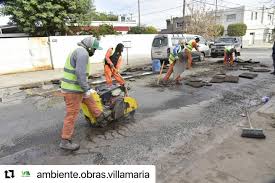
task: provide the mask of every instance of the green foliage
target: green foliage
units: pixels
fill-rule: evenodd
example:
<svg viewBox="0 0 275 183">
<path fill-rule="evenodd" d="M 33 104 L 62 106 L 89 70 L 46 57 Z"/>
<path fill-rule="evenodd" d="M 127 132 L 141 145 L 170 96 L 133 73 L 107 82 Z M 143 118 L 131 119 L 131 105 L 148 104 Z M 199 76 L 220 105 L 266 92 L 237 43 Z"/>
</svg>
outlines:
<svg viewBox="0 0 275 183">
<path fill-rule="evenodd" d="M 105 35 L 109 35 L 116 34 L 114 35 L 120 34 L 116 31 L 115 31 L 113 26 L 105 24 L 101 25 L 99 27 L 88 30 L 82 30 L 80 33 L 80 35 L 92 35 L 96 37 L 99 37 L 103 35 L 103 36 Z"/>
<path fill-rule="evenodd" d="M 137 27 L 131 27 L 129 31 L 128 30 L 128 34 L 143 34 L 145 30 L 144 31 L 144 27 L 140 27 L 136 26 Z"/>
<path fill-rule="evenodd" d="M 147 28 L 146 26 L 144 33 L 147 34 L 157 34 L 158 32 L 156 28 L 152 26 L 148 26 Z"/>
<path fill-rule="evenodd" d="M 127 33 L 130 34 L 154 34 L 158 33 L 157 29 L 152 26 L 145 27 L 141 27 L 135 26 L 137 27 L 131 27 L 129 32 Z"/>
<path fill-rule="evenodd" d="M 110 14 L 112 13 L 107 14 L 105 13 L 95 12 L 94 11 L 92 20 L 95 21 L 116 21 L 118 20 L 118 16 L 116 15 Z"/>
<path fill-rule="evenodd" d="M 68 25 L 75 23 L 80 24 L 91 20 L 91 13 L 94 9 L 93 5 L 93 1 L 89 0 L 46 0 L 48 1 L 40 0 L 5 0 L 4 5 L 3 14 L 11 16 L 11 21 L 17 24 L 20 30 L 31 35 L 38 36 L 47 36 L 54 35 L 58 32 L 63 35 L 68 32 Z"/>
<path fill-rule="evenodd" d="M 214 25 L 214 30 L 216 33 L 215 37 L 216 35 L 216 37 L 223 36 L 224 32 L 224 26 L 222 25 Z"/>
<path fill-rule="evenodd" d="M 230 36 L 239 36 L 237 37 L 244 36 L 246 33 L 247 28 L 246 24 L 240 23 L 236 23 L 238 24 L 232 24 L 228 25 L 227 32 L 229 37 Z"/>
</svg>

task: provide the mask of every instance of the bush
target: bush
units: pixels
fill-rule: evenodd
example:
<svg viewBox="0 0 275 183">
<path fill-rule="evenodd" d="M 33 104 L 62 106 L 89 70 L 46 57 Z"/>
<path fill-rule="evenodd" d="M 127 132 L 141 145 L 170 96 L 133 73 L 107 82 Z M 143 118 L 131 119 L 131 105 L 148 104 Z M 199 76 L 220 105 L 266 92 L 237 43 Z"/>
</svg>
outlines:
<svg viewBox="0 0 275 183">
<path fill-rule="evenodd" d="M 239 36 L 237 37 L 244 36 L 246 33 L 247 28 L 246 24 L 240 23 L 236 23 L 238 24 L 232 24 L 228 25 L 227 32 L 229 37 L 230 36 Z"/>
</svg>

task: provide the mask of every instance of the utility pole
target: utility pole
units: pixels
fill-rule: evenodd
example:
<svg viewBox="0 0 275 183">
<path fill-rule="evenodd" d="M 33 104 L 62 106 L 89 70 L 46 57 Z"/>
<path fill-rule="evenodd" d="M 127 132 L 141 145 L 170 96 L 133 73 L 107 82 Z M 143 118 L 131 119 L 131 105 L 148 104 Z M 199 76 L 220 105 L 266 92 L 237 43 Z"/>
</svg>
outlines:
<svg viewBox="0 0 275 183">
<path fill-rule="evenodd" d="M 218 5 L 217 4 L 217 0 L 215 0 L 215 24 L 217 24 L 217 11 Z"/>
<path fill-rule="evenodd" d="M 140 0 L 138 0 L 138 12 L 139 22 L 138 26 L 139 25 L 140 28 L 141 26 L 140 13 Z"/>
<path fill-rule="evenodd" d="M 183 33 L 185 33 L 185 12 L 186 0 L 183 0 L 183 20 L 182 25 L 183 29 Z"/>
</svg>

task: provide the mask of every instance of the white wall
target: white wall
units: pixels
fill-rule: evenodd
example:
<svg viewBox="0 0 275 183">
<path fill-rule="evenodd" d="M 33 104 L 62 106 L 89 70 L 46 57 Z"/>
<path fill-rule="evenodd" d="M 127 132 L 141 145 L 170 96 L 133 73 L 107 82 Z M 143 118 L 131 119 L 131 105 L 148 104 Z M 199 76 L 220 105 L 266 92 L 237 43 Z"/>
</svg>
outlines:
<svg viewBox="0 0 275 183">
<path fill-rule="evenodd" d="M 101 36 L 100 45 L 104 50 L 96 50 L 95 55 L 89 59 L 92 64 L 92 70 L 101 71 L 103 68 L 103 63 L 105 54 L 107 50 L 111 47 L 115 47 L 119 43 L 123 43 L 123 41 L 131 41 L 131 48 L 128 49 L 128 62 L 131 66 L 136 65 L 147 63 L 151 63 L 151 47 L 153 39 L 155 35 L 110 35 L 102 37 Z M 72 51 L 77 47 L 77 43 L 88 36 L 57 36 L 53 37 L 50 37 L 54 69 L 58 69 L 63 68 L 68 54 Z M 125 47 L 123 54 L 123 66 L 127 66 L 127 50 Z"/>
<path fill-rule="evenodd" d="M 0 74 L 14 73 L 19 72 L 31 71 L 40 70 L 50 69 L 52 67 L 51 64 L 48 42 L 48 38 L 11 38 L 3 39 L 5 38 L 0 39 L 0 44 L 1 56 L 0 63 L 1 65 L 0 70 Z"/>
<path fill-rule="evenodd" d="M 63 69 L 67 56 L 71 52 L 77 47 L 77 43 L 88 36 L 55 36 L 50 38 L 12 38 L 0 39 L 1 60 L 0 61 L 1 66 L 0 69 L 0 75 L 4 74 L 31 71 L 52 69 L 52 65 L 56 69 Z M 101 72 L 103 69 L 104 64 L 103 64 L 105 54 L 108 48 L 114 47 L 119 43 L 125 41 L 131 41 L 131 48 L 128 49 L 128 61 L 131 66 L 151 63 L 151 47 L 153 39 L 155 35 L 109 35 L 101 38 L 100 43 L 104 50 L 97 50 L 94 56 L 89 59 L 92 64 L 92 73 Z M 123 67 L 127 66 L 127 50 L 125 47 L 123 54 Z M 52 58 L 50 55 L 50 49 L 51 51 Z M 48 44 L 48 39 L 50 44 Z"/>
</svg>

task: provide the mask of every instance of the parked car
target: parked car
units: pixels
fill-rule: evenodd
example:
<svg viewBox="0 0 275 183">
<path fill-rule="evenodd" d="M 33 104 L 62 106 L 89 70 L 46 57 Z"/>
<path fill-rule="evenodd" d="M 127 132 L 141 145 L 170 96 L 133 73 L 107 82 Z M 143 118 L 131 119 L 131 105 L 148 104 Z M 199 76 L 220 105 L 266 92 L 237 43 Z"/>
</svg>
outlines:
<svg viewBox="0 0 275 183">
<path fill-rule="evenodd" d="M 235 48 L 237 52 L 238 57 L 239 56 L 241 51 L 242 45 L 242 43 L 241 38 L 237 37 L 222 37 L 218 39 L 217 39 L 214 44 L 211 48 L 211 57 L 216 58 L 214 57 L 223 56 L 224 54 L 224 50 L 226 46 L 231 46 Z"/>
<path fill-rule="evenodd" d="M 158 34 L 160 35 L 156 35 L 153 41 L 151 51 L 151 58 L 154 59 L 158 59 L 162 61 L 168 61 L 169 55 L 173 48 L 178 44 L 179 40 L 185 40 L 186 43 L 191 40 L 196 36 L 200 37 L 199 49 L 201 53 L 202 54 L 199 53 L 194 49 L 192 53 L 193 61 L 203 61 L 205 57 L 206 56 L 210 56 L 210 49 L 208 45 L 206 40 L 202 37 L 198 35 L 184 34 Z"/>
</svg>

